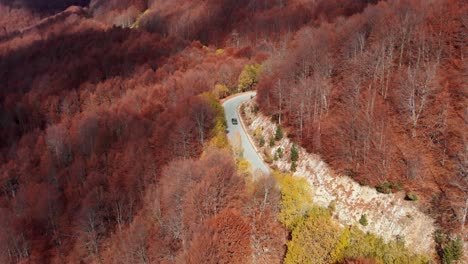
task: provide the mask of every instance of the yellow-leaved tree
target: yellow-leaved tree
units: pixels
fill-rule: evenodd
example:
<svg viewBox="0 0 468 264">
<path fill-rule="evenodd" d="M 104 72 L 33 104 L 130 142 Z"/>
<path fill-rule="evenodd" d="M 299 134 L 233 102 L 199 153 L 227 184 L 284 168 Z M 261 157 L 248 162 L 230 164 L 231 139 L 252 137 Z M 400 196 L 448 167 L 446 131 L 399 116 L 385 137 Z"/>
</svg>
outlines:
<svg viewBox="0 0 468 264">
<path fill-rule="evenodd" d="M 404 246 L 404 237 L 387 242 L 380 237 L 374 234 L 363 232 L 356 226 L 342 228 L 332 217 L 330 209 L 313 205 L 312 201 L 311 184 L 304 178 L 276 172 L 274 174 L 281 188 L 281 195 L 279 219 L 288 229 L 291 233 L 291 239 L 287 244 L 287 250 L 284 263 L 288 264 L 299 263 L 311 263 L 315 264 L 326 263 L 342 263 L 347 260 L 366 258 L 376 263 L 413 264 L 429 263 L 429 257 L 416 254 Z"/>
<path fill-rule="evenodd" d="M 216 84 L 214 88 L 214 93 L 218 99 L 223 98 L 229 95 L 229 89 L 226 85 L 222 84 Z"/>
<path fill-rule="evenodd" d="M 281 209 L 279 217 L 281 222 L 290 230 L 293 230 L 298 223 L 298 222 L 302 220 L 307 211 L 313 206 L 312 202 L 311 187 L 309 182 L 305 178 L 297 177 L 287 174 L 275 173 L 275 177 L 276 177 L 281 187 L 281 194 L 282 198 L 280 203 Z"/>
<path fill-rule="evenodd" d="M 226 123 L 224 109 L 220 103 L 217 99 L 216 94 L 210 93 L 205 93 L 201 95 L 209 102 L 210 106 L 214 111 L 216 115 L 215 120 L 215 124 L 211 132 L 212 138 L 210 141 L 210 145 L 213 146 L 224 149 L 228 149 L 229 147 L 228 140 L 226 134 L 226 129 L 227 125 Z"/>
<path fill-rule="evenodd" d="M 335 263 L 332 254 L 338 243 L 340 236 L 340 228 L 336 223 L 331 221 L 330 213 L 327 209 L 319 207 L 314 207 L 308 210 L 307 215 L 303 218 L 299 222 L 292 232 L 292 239 L 287 244 L 287 253 L 285 259 L 285 264 L 302 263 L 311 263 L 318 264 Z"/>
<path fill-rule="evenodd" d="M 249 90 L 250 90 L 255 86 L 257 85 L 258 81 L 258 77 L 261 71 L 261 65 L 259 64 L 253 64 L 251 65 L 246 65 L 240 75 L 238 81 L 238 91 L 243 92 Z"/>
<path fill-rule="evenodd" d="M 239 159 L 237 164 L 238 168 L 238 169 L 240 173 L 245 175 L 250 173 L 252 167 L 248 160 L 247 160 L 243 158 Z"/>
<path fill-rule="evenodd" d="M 339 237 L 335 247 L 330 254 L 333 261 L 336 262 L 340 263 L 344 261 L 346 251 L 350 244 L 351 236 L 351 230 L 347 227 L 345 227 L 343 231 Z"/>
</svg>

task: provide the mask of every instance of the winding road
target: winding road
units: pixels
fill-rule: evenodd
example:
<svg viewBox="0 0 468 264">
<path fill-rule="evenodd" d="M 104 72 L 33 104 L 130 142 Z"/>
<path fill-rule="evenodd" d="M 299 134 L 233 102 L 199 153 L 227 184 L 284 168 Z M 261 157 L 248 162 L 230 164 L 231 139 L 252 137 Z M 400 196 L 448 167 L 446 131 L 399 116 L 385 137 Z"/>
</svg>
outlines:
<svg viewBox="0 0 468 264">
<path fill-rule="evenodd" d="M 242 103 L 251 99 L 251 97 L 256 95 L 256 92 L 247 92 L 249 93 L 244 93 L 229 99 L 224 102 L 223 105 L 227 122 L 227 126 L 228 132 L 227 136 L 232 146 L 237 134 L 241 135 L 240 136 L 241 142 L 243 149 L 243 157 L 248 161 L 249 161 L 252 167 L 252 173 L 255 175 L 257 171 L 259 171 L 265 174 L 269 174 L 270 170 L 263 160 L 257 152 L 250 139 L 246 132 L 239 114 L 239 107 Z M 237 118 L 239 124 L 234 125 L 231 120 L 233 118 Z"/>
</svg>

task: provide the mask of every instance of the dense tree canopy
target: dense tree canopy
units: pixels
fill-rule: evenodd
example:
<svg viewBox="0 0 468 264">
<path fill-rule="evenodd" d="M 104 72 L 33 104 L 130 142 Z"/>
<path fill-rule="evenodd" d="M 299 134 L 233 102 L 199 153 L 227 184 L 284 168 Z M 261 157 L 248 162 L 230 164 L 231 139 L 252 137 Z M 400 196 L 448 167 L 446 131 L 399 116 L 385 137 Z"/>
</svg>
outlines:
<svg viewBox="0 0 468 264">
<path fill-rule="evenodd" d="M 390 256 L 400 261 L 418 259 L 398 244 L 384 244 L 378 237 L 340 229 L 330 222 L 318 223 L 326 214 L 313 218 L 312 202 L 306 194 L 311 190 L 303 181 L 297 182 L 291 177 L 249 179 L 248 162 L 237 157 L 243 150 L 228 151 L 224 115 L 218 100 L 240 91 L 258 89 L 259 110 L 279 122 L 276 137 L 259 139 L 271 144 L 283 137 L 283 129 L 308 151 L 319 152 L 335 170 L 348 174 L 364 184 L 403 183 L 404 188 L 415 193 L 423 205 L 446 231 L 465 230 L 468 193 L 466 174 L 465 110 L 466 106 L 466 3 L 454 0 L 423 1 L 327 0 L 252 1 L 248 0 L 109 0 L 30 1 L 0 0 L 0 263 L 196 263 L 214 261 L 228 263 L 276 263 L 305 259 L 312 252 L 325 262 L 330 259 L 352 263 L 372 263 Z M 456 240 L 448 239 L 440 250 L 458 256 Z M 328 239 L 321 246 L 315 243 L 317 235 Z M 365 246 L 367 242 L 378 245 L 382 253 Z M 295 153 L 290 160 L 301 159 Z"/>
<path fill-rule="evenodd" d="M 403 1 L 382 1 L 375 5 L 367 7 L 362 13 L 346 18 L 341 17 L 329 23 L 323 23 L 316 27 L 304 26 L 286 40 L 286 47 L 278 48 L 276 54 L 263 63 L 257 100 L 262 111 L 273 116 L 289 133 L 309 151 L 318 153 L 336 170 L 355 179 L 362 184 L 374 186 L 384 184 L 397 185 L 401 184 L 406 191 L 415 193 L 444 228 L 455 232 L 466 229 L 466 218 L 468 195 L 468 182 L 466 178 L 466 135 L 464 111 L 466 103 L 466 35 L 466 14 L 468 6 L 459 1 L 428 1 L 407 0 Z"/>
</svg>

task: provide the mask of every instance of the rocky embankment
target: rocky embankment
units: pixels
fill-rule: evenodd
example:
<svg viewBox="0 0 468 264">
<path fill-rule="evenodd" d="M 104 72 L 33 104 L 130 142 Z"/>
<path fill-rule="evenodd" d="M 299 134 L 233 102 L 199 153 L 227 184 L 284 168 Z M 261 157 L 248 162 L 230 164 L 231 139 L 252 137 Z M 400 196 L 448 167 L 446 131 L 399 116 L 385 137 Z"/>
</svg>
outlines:
<svg viewBox="0 0 468 264">
<path fill-rule="evenodd" d="M 382 237 L 387 241 L 394 239 L 403 239 L 408 247 L 417 252 L 431 255 L 434 251 L 434 219 L 421 212 L 417 206 L 417 202 L 405 201 L 401 193 L 391 194 L 378 193 L 375 189 L 367 186 L 362 186 L 347 176 L 338 175 L 322 161 L 319 155 L 308 153 L 303 148 L 299 147 L 299 159 L 294 176 L 305 177 L 313 186 L 312 194 L 314 203 L 325 207 L 332 206 L 334 210 L 334 217 L 343 225 L 357 225 L 364 231 L 374 233 Z M 277 141 L 274 146 L 269 147 L 269 140 L 274 134 L 276 130 L 276 124 L 269 118 L 253 111 L 255 102 L 249 100 L 240 110 L 250 135 L 264 159 L 273 168 L 283 171 L 289 172 L 291 167 L 290 154 L 293 143 L 286 136 L 281 140 Z M 359 225 L 359 219 L 365 214 L 368 221 L 367 226 Z M 259 137 L 259 131 L 265 143 L 260 148 Z M 278 148 L 282 148 L 282 155 L 276 155 Z"/>
</svg>

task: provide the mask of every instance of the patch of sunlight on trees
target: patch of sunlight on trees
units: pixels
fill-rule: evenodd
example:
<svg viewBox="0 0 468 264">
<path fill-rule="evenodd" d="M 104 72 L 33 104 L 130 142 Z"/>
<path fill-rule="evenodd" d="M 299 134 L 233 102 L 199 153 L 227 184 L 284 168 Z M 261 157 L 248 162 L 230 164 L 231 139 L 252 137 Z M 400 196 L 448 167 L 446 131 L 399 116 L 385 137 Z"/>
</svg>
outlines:
<svg viewBox="0 0 468 264">
<path fill-rule="evenodd" d="M 345 260 L 345 252 L 350 243 L 351 237 L 351 232 L 349 228 L 344 228 L 339 237 L 337 242 L 332 250 L 331 249 L 330 255 L 331 259 L 332 259 L 337 262 L 341 262 Z"/>
<path fill-rule="evenodd" d="M 224 109 L 220 103 L 217 99 L 216 95 L 211 93 L 204 93 L 202 96 L 208 99 L 211 108 L 215 111 L 216 115 L 215 120 L 215 124 L 211 131 L 213 136 L 211 140 L 209 145 L 217 147 L 223 149 L 229 149 L 229 145 L 226 133 L 227 124 L 225 118 L 225 114 Z"/>
<path fill-rule="evenodd" d="M 214 89 L 214 93 L 217 97 L 218 99 L 226 97 L 229 93 L 230 92 L 228 87 L 226 85 L 220 84 L 216 84 Z"/>
<path fill-rule="evenodd" d="M 216 55 L 219 55 L 224 53 L 225 52 L 224 49 L 217 49 L 215 52 Z"/>
<path fill-rule="evenodd" d="M 287 244 L 287 252 L 284 260 L 286 264 L 299 263 L 341 263 L 346 260 L 362 258 L 368 258 L 373 260 L 377 263 L 392 263 L 396 264 L 411 263 L 429 263 L 429 257 L 412 253 L 410 249 L 406 248 L 403 237 L 387 243 L 379 236 L 361 231 L 357 226 L 342 227 L 333 219 L 331 210 L 313 205 L 310 184 L 305 178 L 275 172 L 274 175 L 277 179 L 281 189 L 281 197 L 279 218 L 291 233 L 291 239 Z"/>
<path fill-rule="evenodd" d="M 261 71 L 261 65 L 259 64 L 254 64 L 250 65 L 246 65 L 240 75 L 238 81 L 238 91 L 244 92 L 245 91 L 250 90 L 257 85 L 258 81 L 258 77 Z"/>
<path fill-rule="evenodd" d="M 279 183 L 281 187 L 281 196 L 282 198 L 280 203 L 281 209 L 279 217 L 281 222 L 290 230 L 294 229 L 294 228 L 299 222 L 303 220 L 304 216 L 309 209 L 313 206 L 312 200 L 311 189 L 310 183 L 304 178 L 297 177 L 287 174 L 283 174 L 275 172 L 274 175 Z"/>
<path fill-rule="evenodd" d="M 349 243 L 345 248 L 343 257 L 350 259 L 363 256 L 376 259 L 380 263 L 397 263 L 395 264 L 404 263 L 429 263 L 429 258 L 425 256 L 415 254 L 410 251 L 410 249 L 406 248 L 404 244 L 403 238 L 395 240 L 385 243 L 383 239 L 375 234 L 365 233 L 356 227 L 350 228 L 351 236 Z"/>
<path fill-rule="evenodd" d="M 149 13 L 149 9 L 146 9 L 144 12 L 139 15 L 138 16 L 134 23 L 131 25 L 130 26 L 131 29 L 135 29 L 139 28 L 141 20 L 141 19 Z"/>
<path fill-rule="evenodd" d="M 296 226 L 292 232 L 292 240 L 287 243 L 287 251 L 285 259 L 285 263 L 314 263 L 319 264 L 332 263 L 336 262 L 332 258 L 331 253 L 336 245 L 340 236 L 340 228 L 337 224 L 330 221 L 330 212 L 326 209 L 318 207 L 311 207 L 305 216 L 300 218 Z"/>
</svg>

